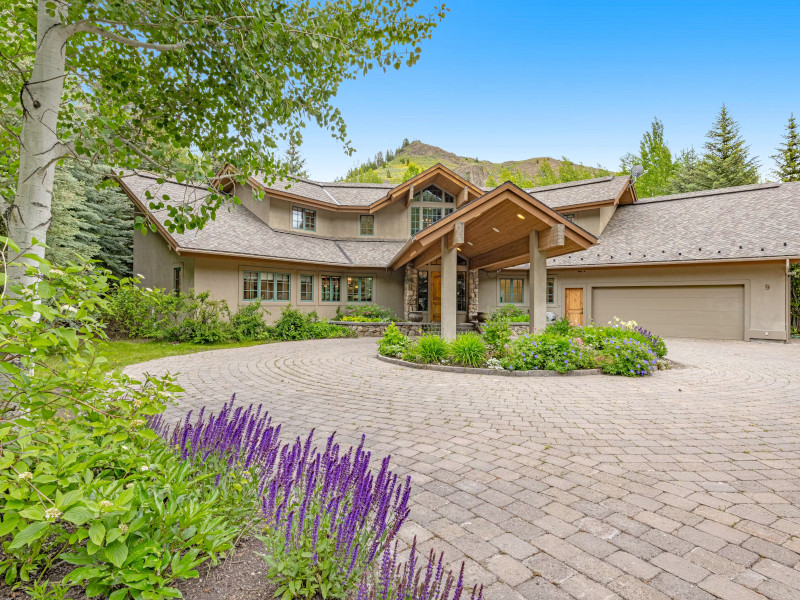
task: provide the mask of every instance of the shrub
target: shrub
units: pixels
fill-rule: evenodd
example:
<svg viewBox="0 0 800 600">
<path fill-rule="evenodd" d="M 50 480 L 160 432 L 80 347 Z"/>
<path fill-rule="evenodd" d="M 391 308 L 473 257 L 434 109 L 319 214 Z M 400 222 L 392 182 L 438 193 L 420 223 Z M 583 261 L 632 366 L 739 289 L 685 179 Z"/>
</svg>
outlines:
<svg viewBox="0 0 800 600">
<path fill-rule="evenodd" d="M 562 317 L 546 325 L 545 331 L 555 333 L 561 335 L 570 335 L 575 328 L 572 326 L 567 317 Z"/>
<path fill-rule="evenodd" d="M 287 305 L 282 311 L 281 316 L 268 330 L 268 334 L 271 339 L 286 341 L 293 340 L 299 340 L 333 338 L 354 337 L 356 333 L 345 327 L 332 324 L 325 321 L 320 321 L 316 312 L 304 313 Z"/>
<path fill-rule="evenodd" d="M 633 377 L 651 374 L 658 366 L 658 359 L 648 342 L 630 338 L 621 338 L 609 343 L 601 350 L 597 362 L 604 373 L 615 375 L 623 375 Z"/>
<path fill-rule="evenodd" d="M 419 362 L 419 340 L 409 340 L 409 342 L 402 351 L 401 358 L 406 361 L 411 362 Z"/>
<path fill-rule="evenodd" d="M 264 319 L 264 314 L 270 314 L 261 307 L 260 301 L 240 306 L 230 321 L 231 336 L 238 341 L 257 340 L 266 339 L 268 336 L 268 327 Z"/>
<path fill-rule="evenodd" d="M 385 322 L 385 320 L 381 318 L 377 317 L 352 316 L 344 316 L 339 320 L 346 322 Z"/>
<path fill-rule="evenodd" d="M 560 372 L 565 372 L 578 369 L 591 368 L 595 366 L 593 352 L 579 339 L 575 339 L 552 332 L 545 332 L 541 334 L 520 336 L 512 345 L 507 361 L 507 367 L 512 370 L 554 370 Z"/>
<path fill-rule="evenodd" d="M 460 335 L 451 343 L 450 348 L 453 359 L 456 363 L 469 367 L 480 367 L 485 363 L 487 351 L 486 344 L 482 338 L 476 333 L 469 332 Z"/>
<path fill-rule="evenodd" d="M 512 333 L 509 320 L 502 316 L 488 318 L 483 327 L 483 338 L 492 351 L 499 357 L 505 356 L 510 342 Z"/>
<path fill-rule="evenodd" d="M 636 326 L 633 331 L 641 336 L 650 346 L 657 357 L 664 358 L 667 354 L 667 349 L 665 341 L 659 336 L 640 326 Z"/>
<path fill-rule="evenodd" d="M 352 304 L 346 306 L 346 310 L 349 311 L 348 317 L 363 317 L 372 320 L 384 322 L 389 321 L 397 321 L 398 319 L 394 312 L 389 308 L 374 304 Z"/>
<path fill-rule="evenodd" d="M 429 334 L 423 336 L 417 341 L 416 348 L 416 352 L 418 361 L 426 364 L 435 363 L 440 363 L 449 356 L 449 352 L 448 343 L 442 338 L 436 335 Z"/>
<path fill-rule="evenodd" d="M 171 303 L 164 303 L 172 309 L 164 315 L 165 326 L 163 338 L 170 341 L 200 344 L 212 344 L 231 340 L 230 311 L 225 301 L 210 300 L 210 292 L 190 293 L 173 296 L 175 300 Z"/>
<path fill-rule="evenodd" d="M 515 305 L 503 305 L 494 308 L 489 317 L 490 319 L 495 318 L 504 318 L 511 322 L 529 322 L 530 315 L 517 306 Z"/>
<path fill-rule="evenodd" d="M 402 334 L 393 322 L 387 328 L 382 338 L 378 341 L 379 353 L 385 356 L 396 357 L 401 356 L 406 348 L 410 344 L 408 337 Z"/>
</svg>

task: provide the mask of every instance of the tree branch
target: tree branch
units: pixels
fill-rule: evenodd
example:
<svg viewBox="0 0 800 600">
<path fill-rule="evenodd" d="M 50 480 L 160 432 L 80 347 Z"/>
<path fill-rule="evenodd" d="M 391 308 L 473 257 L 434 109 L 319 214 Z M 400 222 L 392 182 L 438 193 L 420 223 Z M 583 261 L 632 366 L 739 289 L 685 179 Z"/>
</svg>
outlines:
<svg viewBox="0 0 800 600">
<path fill-rule="evenodd" d="M 160 51 L 171 51 L 182 50 L 188 46 L 191 42 L 184 42 L 173 44 L 157 44 L 145 42 L 119 35 L 88 23 L 80 22 L 67 27 L 68 37 L 78 32 L 93 33 L 112 41 L 132 47 Z"/>
</svg>

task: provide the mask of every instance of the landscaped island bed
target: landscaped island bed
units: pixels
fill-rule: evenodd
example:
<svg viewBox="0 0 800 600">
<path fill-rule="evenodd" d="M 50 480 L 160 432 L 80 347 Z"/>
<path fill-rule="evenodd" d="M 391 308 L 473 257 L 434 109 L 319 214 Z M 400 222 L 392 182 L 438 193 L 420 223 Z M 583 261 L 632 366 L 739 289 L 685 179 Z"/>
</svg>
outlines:
<svg viewBox="0 0 800 600">
<path fill-rule="evenodd" d="M 467 332 L 457 336 L 455 340 L 446 340 L 436 335 L 428 334 L 416 339 L 406 336 L 393 324 L 388 326 L 384 335 L 378 342 L 379 355 L 393 359 L 400 364 L 479 374 L 498 373 L 508 374 L 561 373 L 601 373 L 634 377 L 648 375 L 659 369 L 668 368 L 666 359 L 667 349 L 663 339 L 644 329 L 634 322 L 615 321 L 607 326 L 572 326 L 565 318 L 549 324 L 544 331 L 521 334 L 514 339 L 509 318 L 501 310 L 490 317 L 482 327 L 482 333 Z"/>
</svg>

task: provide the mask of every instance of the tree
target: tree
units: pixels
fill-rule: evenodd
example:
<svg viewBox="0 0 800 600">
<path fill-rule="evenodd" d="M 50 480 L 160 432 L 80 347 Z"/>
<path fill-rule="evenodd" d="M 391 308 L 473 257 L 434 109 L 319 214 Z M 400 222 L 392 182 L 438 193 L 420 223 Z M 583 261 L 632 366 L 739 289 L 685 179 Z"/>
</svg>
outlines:
<svg viewBox="0 0 800 600">
<path fill-rule="evenodd" d="M 305 169 L 305 159 L 301 156 L 297 144 L 292 140 L 289 145 L 285 154 L 285 160 L 288 173 L 294 177 L 305 178 L 309 177 L 308 173 Z"/>
<path fill-rule="evenodd" d="M 628 154 L 621 158 L 620 171 L 629 172 L 634 165 L 640 164 L 647 172 L 636 181 L 636 190 L 638 195 L 642 197 L 649 197 L 662 195 L 670 193 L 672 179 L 677 169 L 677 164 L 673 161 L 672 154 L 664 138 L 664 125 L 658 118 L 654 117 L 650 131 L 645 132 L 642 138 L 638 155 Z"/>
<path fill-rule="evenodd" d="M 666 194 L 680 194 L 699 190 L 697 180 L 697 171 L 700 161 L 694 148 L 681 151 L 675 162 L 675 171 L 669 183 Z"/>
<path fill-rule="evenodd" d="M 418 166 L 412 162 L 407 162 L 408 166 L 402 178 L 403 182 L 407 181 L 420 173 L 422 169 Z"/>
<path fill-rule="evenodd" d="M 172 202 L 160 194 L 149 199 L 150 209 L 167 209 L 166 227 L 177 232 L 202 226 L 229 199 L 216 191 L 218 168 L 224 161 L 233 166 L 222 177 L 243 183 L 255 172 L 263 173 L 268 182 L 288 174 L 288 166 L 274 152 L 280 138 L 300 145 L 302 129 L 308 120 L 325 129 L 351 153 L 344 120 L 332 102 L 341 84 L 377 68 L 412 66 L 419 60 L 421 40 L 428 39 L 446 10 L 437 6 L 430 15 L 411 15 L 416 0 L 300 0 L 290 3 L 273 0 L 198 0 L 192 3 L 152 0 L 100 3 L 82 0 L 5 0 L 0 11 L 0 46 L 1 52 L 0 105 L 15 106 L 17 121 L 0 123 L 0 148 L 17 148 L 1 165 L 0 181 L 14 182 L 0 192 L 6 202 L 7 232 L 27 252 L 41 257 L 44 249 L 31 243 L 35 238 L 44 243 L 52 216 L 52 185 L 56 164 L 67 159 L 102 176 L 101 164 L 113 165 L 115 174 L 122 176 L 143 169 L 205 186 L 212 192 L 201 199 Z M 32 258 L 22 258 L 22 265 L 9 270 L 9 282 L 32 283 L 22 274 Z"/>
<path fill-rule="evenodd" d="M 777 149 L 777 154 L 770 157 L 776 162 L 778 168 L 773 172 L 779 179 L 784 182 L 800 181 L 800 135 L 794 115 L 790 114 L 786 129 L 786 133 L 783 137 L 784 141 Z"/>
<path fill-rule="evenodd" d="M 711 130 L 707 134 L 707 140 L 704 145 L 705 151 L 700 162 L 695 170 L 693 185 L 697 190 L 714 189 L 753 184 L 759 181 L 757 160 L 749 156 L 749 148 L 740 134 L 738 123 L 731 118 L 724 103 Z"/>
</svg>

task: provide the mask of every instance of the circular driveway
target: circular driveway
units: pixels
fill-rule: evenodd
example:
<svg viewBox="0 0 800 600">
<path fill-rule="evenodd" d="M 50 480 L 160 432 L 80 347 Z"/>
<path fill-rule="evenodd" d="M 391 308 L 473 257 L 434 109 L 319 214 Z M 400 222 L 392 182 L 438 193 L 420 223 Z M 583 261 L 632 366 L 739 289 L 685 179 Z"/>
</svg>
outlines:
<svg viewBox="0 0 800 600">
<path fill-rule="evenodd" d="M 165 358 L 126 368 L 128 374 L 173 372 L 185 390 L 179 406 L 167 411 L 176 418 L 204 406 L 214 411 L 235 393 L 240 404 L 263 403 L 290 438 L 316 428 L 318 441 L 334 430 L 345 443 L 357 443 L 363 433 L 374 455 L 392 454 L 397 470 L 411 473 L 414 490 L 411 518 L 402 535 L 407 542 L 416 536 L 423 553 L 435 546 L 454 565 L 466 560 L 470 579 L 489 586 L 484 598 L 624 599 L 711 599 L 800 598 L 800 344 L 669 340 L 670 357 L 682 366 L 641 379 L 604 376 L 525 378 L 470 375 L 410 369 L 377 361 L 374 338 L 280 343 Z"/>
</svg>

